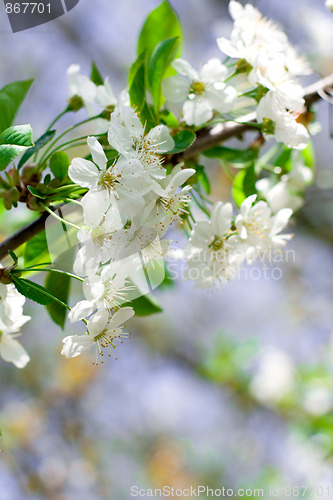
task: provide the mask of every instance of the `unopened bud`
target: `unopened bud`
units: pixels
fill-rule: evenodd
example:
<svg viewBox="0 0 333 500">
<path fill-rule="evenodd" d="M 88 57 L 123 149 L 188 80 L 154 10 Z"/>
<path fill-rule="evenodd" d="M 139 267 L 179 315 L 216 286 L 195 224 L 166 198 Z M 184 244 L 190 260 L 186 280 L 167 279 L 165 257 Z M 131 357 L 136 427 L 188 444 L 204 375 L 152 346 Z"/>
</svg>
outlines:
<svg viewBox="0 0 333 500">
<path fill-rule="evenodd" d="M 68 100 L 68 110 L 71 111 L 75 112 L 78 111 L 83 107 L 84 107 L 84 103 L 81 97 L 77 95 L 75 95 Z"/>
<path fill-rule="evenodd" d="M 38 170 L 38 165 L 27 165 L 23 167 L 21 175 L 21 180 L 23 185 L 26 186 L 30 185 L 35 186 L 40 182 L 41 178 L 41 174 Z"/>
</svg>

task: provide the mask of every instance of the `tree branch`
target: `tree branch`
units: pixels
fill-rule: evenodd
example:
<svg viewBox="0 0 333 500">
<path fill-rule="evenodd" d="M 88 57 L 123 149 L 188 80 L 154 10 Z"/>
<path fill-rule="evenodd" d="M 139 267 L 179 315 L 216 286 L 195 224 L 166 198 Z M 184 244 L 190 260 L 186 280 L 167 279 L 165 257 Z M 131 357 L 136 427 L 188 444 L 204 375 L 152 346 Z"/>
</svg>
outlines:
<svg viewBox="0 0 333 500">
<path fill-rule="evenodd" d="M 200 131 L 196 140 L 191 147 L 183 153 L 175 156 L 180 161 L 192 158 L 201 152 L 215 145 L 234 137 L 240 136 L 249 130 L 255 130 L 249 123 L 255 123 L 256 119 L 255 113 L 251 113 L 240 120 L 248 123 L 243 123 L 227 122 L 223 124 L 219 124 L 211 128 L 207 128 Z M 49 215 L 48 213 L 44 213 L 41 217 L 18 231 L 0 244 L 0 261 L 8 255 L 8 250 L 14 250 L 35 236 L 45 229 L 45 222 Z M 306 108 L 308 108 L 315 102 L 324 97 L 325 92 L 332 90 L 333 86 L 333 73 L 305 89 L 304 96 Z"/>
</svg>

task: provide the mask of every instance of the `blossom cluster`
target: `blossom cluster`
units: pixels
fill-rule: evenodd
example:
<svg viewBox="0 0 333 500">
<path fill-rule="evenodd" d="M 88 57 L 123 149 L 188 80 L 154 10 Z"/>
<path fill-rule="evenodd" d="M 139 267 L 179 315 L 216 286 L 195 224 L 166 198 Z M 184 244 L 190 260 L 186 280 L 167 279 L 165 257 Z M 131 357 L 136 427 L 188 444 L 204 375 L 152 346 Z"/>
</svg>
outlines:
<svg viewBox="0 0 333 500">
<path fill-rule="evenodd" d="M 95 347 L 96 361 L 106 353 L 113 355 L 117 344 L 130 336 L 125 330 L 125 324 L 134 314 L 133 300 L 149 292 L 147 275 L 163 264 L 171 243 L 165 236 L 173 223 L 185 223 L 189 228 L 189 240 L 182 254 L 188 266 L 186 277 L 201 287 L 215 286 L 234 278 L 243 266 L 284 247 L 292 235 L 282 234 L 293 212 L 302 206 L 305 190 L 312 179 L 312 171 L 299 160 L 304 152 L 296 151 L 297 157 L 294 167 L 271 168 L 275 181 L 264 178 L 253 182 L 253 190 L 244 189 L 239 213 L 234 217 L 231 203 L 216 202 L 210 211 L 201 190 L 203 168 L 196 157 L 180 162 L 175 155 L 187 149 L 204 127 L 227 121 L 247 122 L 248 112 L 255 111 L 257 124 L 253 124 L 260 132 L 259 142 L 272 137 L 284 145 L 275 145 L 271 150 L 304 149 L 310 137 L 304 123 L 304 92 L 296 77 L 310 73 L 308 63 L 298 55 L 278 26 L 265 18 L 250 3 L 243 6 L 235 0 L 230 0 L 229 10 L 234 22 L 230 38 L 217 38 L 217 45 L 226 57 L 223 63 L 219 58 L 209 59 L 198 72 L 187 60 L 177 58 L 171 63 L 175 74 L 160 79 L 158 100 L 149 83 L 140 95 L 143 107 L 139 109 L 133 105 L 131 85 L 116 100 L 108 79 L 91 79 L 81 74 L 79 65 L 72 65 L 68 70 L 68 106 L 65 112 L 86 109 L 89 118 L 69 129 L 90 121 L 95 125 L 96 135 L 85 136 L 89 152 L 85 158 L 73 158 L 66 173 L 74 185 L 75 194 L 69 192 L 67 185 L 59 185 L 60 180 L 46 161 L 43 168 L 49 166 L 56 179 L 57 192 L 65 191 L 70 198 L 55 198 L 59 201 L 73 201 L 82 208 L 81 222 L 61 221 L 76 227 L 78 247 L 74 263 L 75 277 L 82 281 L 84 299 L 75 304 L 68 316 L 72 324 L 81 321 L 86 324 L 86 334 L 65 336 L 61 353 L 69 359 Z M 21 368 L 30 359 L 13 335 L 29 318 L 22 314 L 23 299 L 11 285 L 0 285 L 0 355 Z M 46 200 L 49 185 L 54 181 L 49 173 L 44 179 L 43 192 L 29 185 L 29 195 L 41 194 L 40 200 Z M 209 216 L 208 220 L 197 220 L 190 204 L 192 200 L 198 202 L 193 194 L 199 194 L 202 211 Z M 254 178 L 257 173 L 255 147 L 241 152 L 250 153 Z M 146 107 L 153 117 L 150 124 L 142 113 Z M 46 152 L 46 158 L 53 158 L 48 152 L 66 132 L 54 141 Z M 41 202 L 43 207 L 56 217 L 50 207 Z M 75 145 L 75 139 L 62 145 Z M 166 53 L 156 52 L 167 60 Z"/>
<path fill-rule="evenodd" d="M 245 199 L 240 208 L 240 212 L 234 219 L 231 203 L 218 202 L 214 204 L 210 220 L 197 222 L 194 226 L 185 250 L 185 256 L 189 267 L 186 278 L 195 280 L 197 286 L 206 287 L 223 284 L 235 277 L 245 262 L 251 264 L 260 254 L 268 259 L 273 250 L 280 250 L 293 235 L 287 234 L 280 235 L 280 232 L 285 228 L 292 213 L 291 209 L 281 209 L 274 216 L 266 201 L 256 202 L 256 195 L 252 195 Z"/>
<path fill-rule="evenodd" d="M 167 107 L 178 117 L 182 117 L 187 125 L 198 127 L 210 121 L 216 113 L 227 117 L 249 107 L 256 110 L 257 121 L 262 124 L 262 130 L 266 138 L 273 135 L 278 142 L 282 142 L 291 148 L 302 149 L 306 147 L 309 137 L 307 130 L 298 120 L 304 108 L 303 90 L 294 77 L 312 73 L 306 60 L 299 56 L 289 42 L 286 35 L 272 22 L 262 17 L 259 11 L 250 4 L 243 6 L 235 0 L 231 0 L 229 8 L 234 24 L 230 40 L 222 37 L 217 40 L 218 47 L 226 56 L 239 60 L 235 63 L 227 66 L 216 58 L 209 60 L 198 73 L 187 61 L 180 59 L 174 60 L 173 67 L 179 74 L 164 79 L 163 91 Z"/>
<path fill-rule="evenodd" d="M 134 314 L 133 307 L 122 307 L 137 288 L 143 261 L 152 263 L 163 259 L 164 252 L 167 248 L 167 242 L 160 240 L 173 222 L 180 219 L 188 203 L 190 186 L 181 187 L 196 170 L 176 166 L 169 175 L 162 163 L 162 155 L 174 148 L 174 142 L 166 125 L 156 126 L 147 133 L 138 116 L 128 103 L 128 96 L 124 92 L 111 116 L 108 134 L 109 145 L 114 154 L 109 161 L 101 145 L 94 136 L 87 139 L 92 159 L 74 158 L 69 169 L 69 176 L 72 181 L 88 189 L 81 201 L 84 223 L 78 232 L 80 247 L 75 259 L 74 270 L 78 275 L 84 277 L 83 288 L 85 299 L 74 306 L 68 316 L 73 323 L 91 316 L 88 322 L 88 335 L 65 337 L 62 353 L 68 357 L 75 357 L 94 344 L 102 356 L 105 347 L 115 348 L 114 342 L 125 336 L 120 325 Z"/>
</svg>

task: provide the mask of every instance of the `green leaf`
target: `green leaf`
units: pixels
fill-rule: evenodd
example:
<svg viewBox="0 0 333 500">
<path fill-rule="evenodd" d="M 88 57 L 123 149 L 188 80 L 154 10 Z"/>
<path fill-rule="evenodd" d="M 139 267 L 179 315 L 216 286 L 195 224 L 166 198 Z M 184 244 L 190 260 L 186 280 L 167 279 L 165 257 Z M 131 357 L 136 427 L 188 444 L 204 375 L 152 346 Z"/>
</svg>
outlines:
<svg viewBox="0 0 333 500">
<path fill-rule="evenodd" d="M 52 302 L 53 298 L 43 287 L 37 284 L 30 280 L 19 278 L 12 275 L 13 282 L 18 292 L 33 301 L 38 303 L 42 305 L 47 305 Z"/>
<path fill-rule="evenodd" d="M 155 297 L 149 294 L 150 295 L 145 295 L 137 298 L 127 304 L 123 304 L 133 307 L 134 311 L 137 316 L 147 316 L 164 311 Z"/>
<path fill-rule="evenodd" d="M 258 192 L 257 191 L 255 185 L 257 179 L 255 173 L 254 164 L 252 166 L 246 169 L 240 171 L 236 176 L 233 183 L 232 194 L 234 200 L 239 207 L 245 199 L 249 196 Z"/>
<path fill-rule="evenodd" d="M 303 157 L 304 164 L 313 171 L 315 170 L 315 154 L 313 144 L 310 140 L 307 146 L 307 147 L 300 152 L 302 157 Z"/>
<path fill-rule="evenodd" d="M 138 114 L 140 118 L 142 124 L 145 125 L 145 130 L 147 134 L 152 128 L 153 128 L 157 125 L 156 118 L 154 113 L 152 107 L 145 103 L 143 107 Z"/>
<path fill-rule="evenodd" d="M 229 148 L 222 146 L 215 146 L 203 152 L 203 155 L 209 158 L 218 158 L 230 163 L 234 164 L 235 166 L 239 164 L 244 169 L 244 164 L 251 163 L 257 158 L 257 152 L 253 149 L 237 149 Z"/>
<path fill-rule="evenodd" d="M 51 158 L 49 163 L 49 167 L 54 176 L 62 181 L 67 177 L 69 165 L 70 164 L 68 156 L 65 152 L 61 151 L 58 151 L 53 154 Z"/>
<path fill-rule="evenodd" d="M 174 142 L 175 142 L 175 146 L 173 150 L 168 153 L 173 154 L 179 153 L 185 150 L 190 146 L 192 145 L 196 138 L 196 134 L 190 130 L 182 130 L 173 136 Z"/>
<path fill-rule="evenodd" d="M 52 272 L 48 274 L 45 284 L 47 290 L 58 298 L 63 302 L 67 304 L 69 296 L 71 280 L 70 276 L 66 274 L 58 273 L 54 273 Z M 67 315 L 67 309 L 63 306 L 56 302 L 52 302 L 51 304 L 47 305 L 47 309 L 52 320 L 64 330 L 64 327 Z"/>
<path fill-rule="evenodd" d="M 148 68 L 148 79 L 151 92 L 155 107 L 155 112 L 158 113 L 161 106 L 161 83 L 165 73 L 170 64 L 176 55 L 177 49 L 180 43 L 180 37 L 173 37 L 175 38 L 170 38 L 159 43 L 154 50 Z"/>
<path fill-rule="evenodd" d="M 103 78 L 96 65 L 95 62 L 93 62 L 91 71 L 90 80 L 97 85 L 104 85 L 104 81 Z"/>
<path fill-rule="evenodd" d="M 42 135 L 35 143 L 35 145 L 27 150 L 23 155 L 18 165 L 18 171 L 35 153 L 50 141 L 52 140 L 56 132 L 55 130 L 51 130 Z"/>
<path fill-rule="evenodd" d="M 179 37 L 182 40 L 182 30 L 178 15 L 176 13 L 168 1 L 165 0 L 155 9 L 149 14 L 144 24 L 139 36 L 137 50 L 137 54 L 141 54 L 145 50 L 147 50 L 147 55 L 149 60 L 155 48 L 160 42 L 169 38 Z"/>
<path fill-rule="evenodd" d="M 158 288 L 161 289 L 171 289 L 175 287 L 175 282 L 171 274 L 168 270 L 166 266 L 165 268 L 165 276 Z"/>
<path fill-rule="evenodd" d="M 138 112 L 142 110 L 146 102 L 145 69 L 146 52 L 144 51 L 136 60 L 132 65 L 129 72 L 128 85 L 129 83 L 129 93 L 131 106 L 133 106 Z"/>
<path fill-rule="evenodd" d="M 46 199 L 47 195 L 42 193 L 42 192 L 32 186 L 28 185 L 27 188 L 32 195 L 38 198 L 42 199 Z M 44 185 L 40 185 L 41 189 L 43 186 Z"/>
<path fill-rule="evenodd" d="M 43 262 L 48 262 L 50 258 L 49 257 L 46 235 L 45 231 L 43 231 L 28 241 L 25 247 L 24 258 L 24 262 L 25 268 Z"/>
<path fill-rule="evenodd" d="M 204 169 L 203 169 L 201 173 L 199 175 L 199 181 L 203 188 L 206 193 L 209 194 L 211 193 L 211 187 L 209 179 Z"/>
<path fill-rule="evenodd" d="M 10 127 L 2 132 L 0 135 L 0 171 L 5 169 L 14 158 L 18 155 L 34 145 L 32 138 L 32 130 L 30 125 L 22 125 L 20 126 L 16 126 Z"/>
<path fill-rule="evenodd" d="M 47 277 L 45 283 L 45 287 L 48 292 L 59 299 L 62 302 L 67 305 L 70 293 L 71 277 L 64 273 L 60 273 L 50 272 Z M 67 318 L 67 308 L 58 302 L 54 301 L 46 307 L 52 320 L 63 329 Z M 54 261 L 54 268 L 70 272 L 72 271 L 75 253 L 75 248 L 71 248 L 65 252 Z"/>
<path fill-rule="evenodd" d="M 1 132 L 11 126 L 20 107 L 33 81 L 32 78 L 31 80 L 19 81 L 11 83 L 7 85 L 0 90 L 0 132 Z"/>
</svg>

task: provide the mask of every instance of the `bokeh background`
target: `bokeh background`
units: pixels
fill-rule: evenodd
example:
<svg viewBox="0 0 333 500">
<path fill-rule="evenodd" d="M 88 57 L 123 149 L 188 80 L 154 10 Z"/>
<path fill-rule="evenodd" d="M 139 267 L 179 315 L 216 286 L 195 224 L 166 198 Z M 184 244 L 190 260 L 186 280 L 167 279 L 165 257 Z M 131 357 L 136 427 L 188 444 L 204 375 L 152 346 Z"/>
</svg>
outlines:
<svg viewBox="0 0 333 500">
<path fill-rule="evenodd" d="M 203 484 L 213 488 L 264 488 L 268 499 L 268 487 L 280 487 L 278 498 L 290 498 L 283 486 L 310 486 L 312 498 L 333 497 L 333 197 L 332 142 L 329 125 L 333 110 L 323 101 L 318 107 L 318 118 L 323 130 L 314 139 L 317 161 L 315 182 L 293 228 L 295 236 L 289 246 L 295 257 L 282 264 L 283 279 L 255 279 L 245 275 L 221 290 L 201 291 L 179 280 L 174 288 L 155 292 L 165 308 L 162 314 L 131 320 L 132 340 L 123 344 L 117 359 L 96 368 L 87 356 L 65 361 L 60 355 L 61 339 L 72 331 L 69 324 L 64 332 L 52 325 L 43 308 L 27 303 L 25 312 L 33 317 L 25 329 L 22 341 L 31 355 L 31 363 L 22 371 L 0 361 L 1 409 L 0 500 L 128 500 L 132 484 L 148 489 L 168 485 L 181 488 Z M 126 84 L 126 73 L 135 56 L 136 37 L 148 12 L 159 4 L 158 0 L 81 0 L 78 6 L 62 18 L 35 29 L 12 35 L 3 4 L 0 8 L 0 86 L 16 79 L 36 78 L 17 122 L 30 122 L 37 136 L 65 106 L 67 91 L 65 74 L 69 65 L 75 62 L 88 74 L 92 59 L 110 80 L 116 95 Z M 308 55 L 316 74 L 303 80 L 305 85 L 333 71 L 333 15 L 324 7 L 324 0 L 252 0 L 266 16 L 276 19 L 284 27 L 292 41 Z M 225 0 L 170 0 L 182 20 L 185 36 L 185 56 L 196 66 L 219 54 L 215 37 L 230 34 L 231 24 Z M 210 169 L 215 199 L 227 200 L 230 195 L 229 181 L 217 165 L 211 164 Z M 26 214 L 7 214 L 14 225 L 23 224 Z M 7 224 L 2 222 L 1 235 L 5 237 Z M 173 235 L 181 242 L 181 233 Z"/>
</svg>

